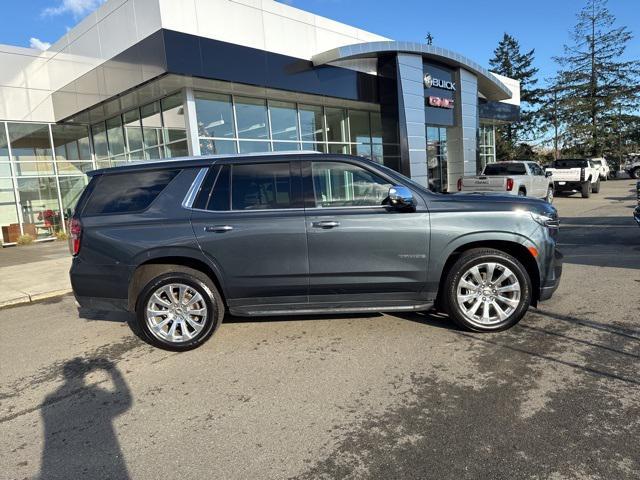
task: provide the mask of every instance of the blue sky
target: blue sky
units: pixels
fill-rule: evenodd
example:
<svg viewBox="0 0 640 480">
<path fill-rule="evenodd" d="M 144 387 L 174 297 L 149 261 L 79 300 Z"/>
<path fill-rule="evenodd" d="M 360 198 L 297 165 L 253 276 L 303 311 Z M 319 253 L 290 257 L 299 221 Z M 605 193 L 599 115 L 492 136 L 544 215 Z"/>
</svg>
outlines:
<svg viewBox="0 0 640 480">
<path fill-rule="evenodd" d="M 562 52 L 562 45 L 569 40 L 569 31 L 575 23 L 575 15 L 584 4 L 584 0 L 540 0 L 525 2 L 514 0 L 393 0 L 289 0 L 284 3 L 396 39 L 423 41 L 428 31 L 435 37 L 434 44 L 450 48 L 486 66 L 497 43 L 505 31 L 515 36 L 525 49 L 536 48 L 536 62 L 543 77 L 552 74 L 555 68 L 551 57 Z M 89 11 L 97 6 L 102 0 L 0 0 L 3 16 L 3 27 L 0 31 L 0 43 L 29 46 L 31 38 L 53 43 Z M 609 0 L 609 8 L 618 20 L 618 24 L 625 24 L 636 36 L 627 49 L 628 58 L 640 58 L 640 0 Z"/>
</svg>

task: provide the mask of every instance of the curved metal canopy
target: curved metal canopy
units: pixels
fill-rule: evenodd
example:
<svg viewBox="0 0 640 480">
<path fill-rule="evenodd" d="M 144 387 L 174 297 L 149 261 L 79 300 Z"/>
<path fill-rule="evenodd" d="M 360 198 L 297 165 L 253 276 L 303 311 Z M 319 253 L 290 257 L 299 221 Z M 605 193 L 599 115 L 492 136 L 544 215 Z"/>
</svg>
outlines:
<svg viewBox="0 0 640 480">
<path fill-rule="evenodd" d="M 414 42 L 383 41 L 356 44 L 340 47 L 315 55 L 312 59 L 313 63 L 317 66 L 340 61 L 367 58 L 374 58 L 383 54 L 394 53 L 407 53 L 419 55 L 426 59 L 436 61 L 457 68 L 463 68 L 475 74 L 478 79 L 478 87 L 481 93 L 490 100 L 506 100 L 512 97 L 511 90 L 486 69 L 477 63 L 455 52 L 439 47 Z"/>
</svg>

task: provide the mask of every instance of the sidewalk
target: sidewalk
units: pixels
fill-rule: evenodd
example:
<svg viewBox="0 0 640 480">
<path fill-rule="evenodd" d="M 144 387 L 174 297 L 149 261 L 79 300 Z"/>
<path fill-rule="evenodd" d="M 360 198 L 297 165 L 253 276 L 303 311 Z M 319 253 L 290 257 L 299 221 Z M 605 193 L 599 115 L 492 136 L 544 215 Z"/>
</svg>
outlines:
<svg viewBox="0 0 640 480">
<path fill-rule="evenodd" d="M 32 302 L 65 294 L 71 292 L 71 287 L 68 275 L 71 263 L 71 259 L 66 242 L 54 241 L 55 242 L 39 243 L 28 246 L 0 248 L 0 308 Z"/>
</svg>

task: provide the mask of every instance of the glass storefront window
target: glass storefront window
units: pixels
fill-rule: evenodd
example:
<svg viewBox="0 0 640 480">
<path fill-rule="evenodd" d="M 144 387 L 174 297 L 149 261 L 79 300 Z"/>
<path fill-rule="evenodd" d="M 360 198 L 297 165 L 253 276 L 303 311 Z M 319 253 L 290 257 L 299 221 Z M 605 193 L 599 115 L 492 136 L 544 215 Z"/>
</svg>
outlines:
<svg viewBox="0 0 640 480">
<path fill-rule="evenodd" d="M 0 122 L 0 177 L 11 177 L 11 170 L 9 154 L 8 143 L 5 131 L 5 124 Z"/>
<path fill-rule="evenodd" d="M 495 143 L 495 128 L 491 125 L 480 125 L 478 132 L 478 146 L 477 169 L 478 173 L 482 172 L 487 164 L 496 162 Z"/>
<path fill-rule="evenodd" d="M 92 133 L 94 149 L 95 154 L 97 159 L 101 159 L 108 158 L 109 154 L 107 144 L 106 129 L 104 123 L 101 122 L 92 126 Z"/>
<path fill-rule="evenodd" d="M 327 107 L 325 110 L 326 121 L 327 141 L 330 142 L 347 142 L 347 128 L 346 113 L 345 109 L 337 108 L 331 108 Z"/>
<path fill-rule="evenodd" d="M 60 191 L 62 201 L 64 216 L 65 220 L 71 218 L 77 202 L 84 189 L 88 182 L 86 176 L 80 176 L 76 177 L 67 177 L 59 179 Z"/>
<path fill-rule="evenodd" d="M 362 111 L 350 110 L 349 115 L 350 141 L 353 143 L 371 143 L 371 130 L 370 125 L 369 112 Z"/>
<path fill-rule="evenodd" d="M 52 134 L 56 161 L 91 161 L 91 156 L 89 136 L 87 127 L 74 125 L 52 125 Z"/>
<path fill-rule="evenodd" d="M 241 97 L 237 97 L 235 105 L 237 119 L 238 133 L 238 137 L 242 139 L 263 139 L 267 140 L 269 137 L 267 114 L 266 100 Z"/>
<path fill-rule="evenodd" d="M 85 174 L 90 171 L 94 169 L 93 162 L 78 162 L 58 161 L 57 164 L 58 175 L 78 175 Z"/>
<path fill-rule="evenodd" d="M 428 175 L 429 189 L 436 192 L 446 192 L 448 187 L 447 158 L 447 128 L 427 126 L 427 157 Z"/>
<path fill-rule="evenodd" d="M 270 142 L 252 141 L 240 141 L 239 144 L 240 153 L 256 153 L 267 152 L 271 151 L 271 147 Z"/>
<path fill-rule="evenodd" d="M 133 152 L 142 150 L 143 146 L 142 127 L 141 129 L 140 113 L 138 109 L 123 113 L 123 116 L 125 135 L 129 152 Z"/>
<path fill-rule="evenodd" d="M 160 111 L 160 107 L 158 102 L 157 102 L 141 107 L 141 112 L 144 144 L 145 148 L 150 148 L 158 145 L 161 143 L 162 121 Z"/>
<path fill-rule="evenodd" d="M 299 105 L 299 112 L 301 135 L 302 140 L 308 142 L 324 142 L 323 112 L 323 108 L 319 106 Z"/>
<path fill-rule="evenodd" d="M 339 154 L 348 154 L 349 152 L 349 146 L 345 144 L 329 144 L 328 147 L 328 153 Z"/>
<path fill-rule="evenodd" d="M 286 140 L 295 141 L 299 140 L 298 131 L 298 118 L 295 104 L 291 103 L 272 101 L 269 105 L 272 135 L 273 140 Z"/>
<path fill-rule="evenodd" d="M 237 153 L 236 142 L 235 140 L 218 140 L 200 139 L 200 149 L 202 155 L 212 155 L 229 154 L 233 154 Z"/>
<path fill-rule="evenodd" d="M 165 157 L 169 158 L 184 157 L 189 156 L 187 141 L 178 141 L 165 146 Z"/>
<path fill-rule="evenodd" d="M 162 117 L 164 128 L 164 143 L 170 143 L 186 139 L 186 127 L 182 92 L 166 98 L 161 101 L 162 113 Z M 176 156 L 167 154 L 167 156 Z"/>
<path fill-rule="evenodd" d="M 370 116 L 371 122 L 371 135 L 373 144 L 383 144 L 383 131 L 381 113 L 377 112 L 371 112 Z M 391 138 L 395 141 L 395 134 Z"/>
<path fill-rule="evenodd" d="M 297 142 L 273 142 L 273 150 L 276 151 L 299 151 L 301 148 L 299 143 Z"/>
<path fill-rule="evenodd" d="M 123 131 L 122 120 L 119 116 L 110 119 L 106 121 L 107 135 L 109 151 L 109 155 L 112 157 L 124 154 L 125 150 L 124 134 Z"/>
<path fill-rule="evenodd" d="M 14 160 L 18 162 L 29 161 L 52 161 L 52 152 L 49 131 L 49 125 L 35 124 L 30 124 L 8 123 L 8 130 L 11 149 Z"/>
<path fill-rule="evenodd" d="M 196 92 L 195 97 L 196 110 L 199 136 L 202 137 L 235 138 L 235 133 L 233 112 L 233 108 L 230 96 L 203 92 Z"/>
<path fill-rule="evenodd" d="M 38 178 L 21 178 L 17 179 L 17 185 L 19 196 L 20 205 L 22 212 L 24 233 L 29 234 L 37 238 L 47 238 L 53 236 L 56 231 L 62 230 L 62 218 L 60 208 L 58 201 L 58 192 L 55 177 L 40 177 Z"/>
<path fill-rule="evenodd" d="M 21 163 L 16 163 L 14 167 L 16 176 L 27 176 L 50 175 L 54 175 L 54 167 L 53 162 L 19 162 Z"/>
</svg>

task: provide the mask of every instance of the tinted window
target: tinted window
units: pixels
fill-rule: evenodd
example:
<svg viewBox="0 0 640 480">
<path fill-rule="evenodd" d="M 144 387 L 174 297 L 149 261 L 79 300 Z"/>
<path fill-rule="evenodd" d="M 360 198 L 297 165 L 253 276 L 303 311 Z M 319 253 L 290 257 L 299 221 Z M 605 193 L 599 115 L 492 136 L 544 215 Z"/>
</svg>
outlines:
<svg viewBox="0 0 640 480">
<path fill-rule="evenodd" d="M 290 163 L 281 163 L 236 165 L 232 166 L 232 210 L 240 210 L 282 209 L 291 207 L 291 184 Z"/>
<path fill-rule="evenodd" d="M 358 166 L 339 162 L 313 162 L 312 171 L 316 205 L 317 208 L 328 207 L 373 206 L 380 206 L 387 197 L 389 189 L 392 185 L 386 180 Z"/>
<path fill-rule="evenodd" d="M 588 167 L 589 165 L 587 160 L 579 159 L 568 159 L 566 160 L 558 160 L 553 162 L 553 167 L 562 169 L 575 168 L 579 168 Z"/>
<path fill-rule="evenodd" d="M 102 175 L 98 180 L 91 196 L 82 214 L 86 215 L 109 214 L 141 211 L 147 208 L 181 170 L 161 170 L 157 171 L 124 173 Z"/>
<path fill-rule="evenodd" d="M 592 162 L 595 166 L 600 167 L 598 166 L 602 166 L 602 161 L 598 160 L 592 160 Z"/>
<path fill-rule="evenodd" d="M 230 166 L 223 166 L 218 175 L 208 206 L 208 210 L 225 211 L 230 209 Z"/>
<path fill-rule="evenodd" d="M 525 165 L 520 163 L 494 163 L 486 166 L 484 171 L 484 175 L 494 175 L 498 176 L 505 175 L 525 175 L 526 173 Z"/>
</svg>

